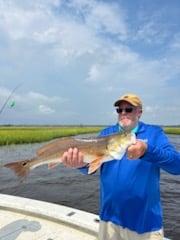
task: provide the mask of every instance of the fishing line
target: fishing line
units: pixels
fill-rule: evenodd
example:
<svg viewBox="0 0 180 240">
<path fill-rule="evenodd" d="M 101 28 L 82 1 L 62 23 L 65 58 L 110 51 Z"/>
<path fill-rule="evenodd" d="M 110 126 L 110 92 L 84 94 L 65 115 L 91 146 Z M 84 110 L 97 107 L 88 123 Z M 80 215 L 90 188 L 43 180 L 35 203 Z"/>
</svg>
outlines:
<svg viewBox="0 0 180 240">
<path fill-rule="evenodd" d="M 16 86 L 15 87 L 10 93 L 6 100 L 2 106 L 0 110 L 0 115 L 2 113 L 6 106 L 8 102 L 14 93 L 20 86 L 21 84 L 22 86 L 22 82 L 20 83 Z"/>
</svg>

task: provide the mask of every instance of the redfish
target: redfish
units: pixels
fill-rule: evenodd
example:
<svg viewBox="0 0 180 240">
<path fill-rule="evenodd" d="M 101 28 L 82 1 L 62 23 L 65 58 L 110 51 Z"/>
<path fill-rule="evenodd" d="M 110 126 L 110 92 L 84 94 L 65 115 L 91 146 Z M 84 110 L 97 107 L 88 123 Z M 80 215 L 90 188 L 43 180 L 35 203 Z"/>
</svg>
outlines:
<svg viewBox="0 0 180 240">
<path fill-rule="evenodd" d="M 103 162 L 111 161 L 115 159 L 117 160 L 121 160 L 127 149 L 130 145 L 136 143 L 136 138 L 135 133 L 123 132 L 121 133 L 117 133 L 105 136 L 80 138 L 74 137 L 66 137 L 55 140 L 41 147 L 36 153 L 36 157 L 29 160 L 23 160 L 15 162 L 11 162 L 4 165 L 4 166 L 13 170 L 19 177 L 24 178 L 35 168 L 41 165 L 48 164 L 48 169 L 58 166 L 61 162 L 61 158 L 64 152 L 71 148 L 76 148 L 83 153 L 84 157 L 83 161 L 89 165 L 88 174 L 92 173 L 96 171 L 100 167 Z"/>
</svg>

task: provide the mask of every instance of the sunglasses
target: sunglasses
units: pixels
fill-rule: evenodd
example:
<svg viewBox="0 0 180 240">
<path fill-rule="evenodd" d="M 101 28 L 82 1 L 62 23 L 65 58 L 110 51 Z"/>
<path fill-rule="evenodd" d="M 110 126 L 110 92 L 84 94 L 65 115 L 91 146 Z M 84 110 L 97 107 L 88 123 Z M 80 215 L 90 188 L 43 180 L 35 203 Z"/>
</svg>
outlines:
<svg viewBox="0 0 180 240">
<path fill-rule="evenodd" d="M 123 111 L 127 113 L 131 113 L 134 109 L 135 108 L 131 107 L 119 108 L 121 107 L 117 108 L 116 109 L 117 113 L 122 113 Z"/>
</svg>

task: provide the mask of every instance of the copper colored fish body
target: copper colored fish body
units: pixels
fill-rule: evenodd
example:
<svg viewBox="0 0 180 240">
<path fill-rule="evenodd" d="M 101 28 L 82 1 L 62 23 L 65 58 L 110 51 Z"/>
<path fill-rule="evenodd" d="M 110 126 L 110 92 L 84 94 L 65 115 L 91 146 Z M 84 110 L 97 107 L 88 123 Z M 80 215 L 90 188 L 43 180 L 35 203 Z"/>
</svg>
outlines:
<svg viewBox="0 0 180 240">
<path fill-rule="evenodd" d="M 9 168 L 13 170 L 16 174 L 22 178 L 24 178 L 29 174 L 31 170 L 41 165 L 48 164 L 48 167 L 51 168 L 55 167 L 61 163 L 61 158 L 64 152 L 71 148 L 76 148 L 83 153 L 84 157 L 84 162 L 89 163 L 89 169 L 88 173 L 91 173 L 95 171 L 100 167 L 103 162 L 110 161 L 114 159 L 120 160 L 123 156 L 127 148 L 136 141 L 135 133 L 129 133 L 123 132 L 125 133 L 118 133 L 101 137 L 80 138 L 70 137 L 66 137 L 58 139 L 47 144 L 40 148 L 36 153 L 36 157 L 32 159 L 28 160 L 24 160 L 16 162 L 7 163 L 4 166 Z"/>
</svg>

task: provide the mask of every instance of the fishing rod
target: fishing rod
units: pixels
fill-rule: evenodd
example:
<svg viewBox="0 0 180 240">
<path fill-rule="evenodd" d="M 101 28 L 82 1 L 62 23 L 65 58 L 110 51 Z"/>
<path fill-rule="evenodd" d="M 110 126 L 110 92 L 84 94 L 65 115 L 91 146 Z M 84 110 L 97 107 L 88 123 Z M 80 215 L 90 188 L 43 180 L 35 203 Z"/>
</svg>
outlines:
<svg viewBox="0 0 180 240">
<path fill-rule="evenodd" d="M 20 83 L 16 86 L 15 87 L 10 93 L 6 100 L 2 106 L 0 110 L 0 115 L 2 113 L 6 106 L 8 102 L 14 93 L 20 86 L 21 85 L 23 84 L 21 83 Z"/>
</svg>

